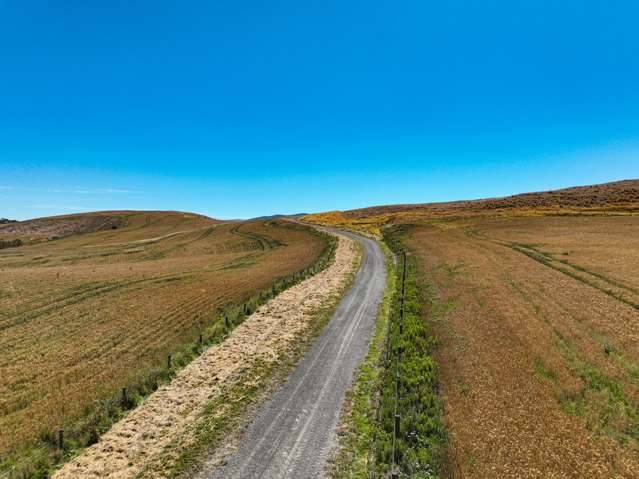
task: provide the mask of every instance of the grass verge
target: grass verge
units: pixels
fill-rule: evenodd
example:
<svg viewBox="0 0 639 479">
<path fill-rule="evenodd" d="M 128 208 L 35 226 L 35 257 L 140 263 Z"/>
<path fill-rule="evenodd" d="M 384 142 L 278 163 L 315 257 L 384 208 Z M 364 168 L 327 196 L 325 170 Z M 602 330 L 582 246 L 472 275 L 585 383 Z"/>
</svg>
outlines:
<svg viewBox="0 0 639 479">
<path fill-rule="evenodd" d="M 386 245 L 382 244 L 385 257 L 387 276 L 386 287 L 377 317 L 375 331 L 365 360 L 358 369 L 354 386 L 348 391 L 345 407 L 340 421 L 342 433 L 339 438 L 338 451 L 335 457 L 331 460 L 330 469 L 330 476 L 335 479 L 358 478 L 369 478 L 370 468 L 374 461 L 373 453 L 376 434 L 376 414 L 379 395 L 379 388 L 381 369 L 387 339 L 391 305 L 397 284 L 396 271 L 397 267 L 392 253 Z"/>
<path fill-rule="evenodd" d="M 387 255 L 388 284 L 378 318 L 375 335 L 366 358 L 362 365 L 346 406 L 342 421 L 343 434 L 331 470 L 332 477 L 341 479 L 387 477 L 394 464 L 402 477 L 421 478 L 435 478 L 444 473 L 446 436 L 442 418 L 442 408 L 438 393 L 438 370 L 431 354 L 434 344 L 422 312 L 422 304 L 428 304 L 431 320 L 443 309 L 431 286 L 418 284 L 417 263 L 411 255 L 407 256 L 404 290 L 404 305 L 403 324 L 400 320 L 400 308 L 403 270 L 401 237 L 408 231 L 405 227 L 393 227 L 384 231 L 385 251 Z M 399 415 L 399 431 L 395 438 L 395 412 Z M 391 252 L 398 258 L 397 264 L 390 260 Z M 396 383 L 397 372 L 400 380 Z"/>
</svg>

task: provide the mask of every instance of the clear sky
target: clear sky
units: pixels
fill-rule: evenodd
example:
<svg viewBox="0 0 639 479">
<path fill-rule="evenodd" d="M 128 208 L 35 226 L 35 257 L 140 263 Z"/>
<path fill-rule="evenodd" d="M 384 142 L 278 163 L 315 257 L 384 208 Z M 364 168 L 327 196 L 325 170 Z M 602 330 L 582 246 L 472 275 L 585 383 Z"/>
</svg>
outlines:
<svg viewBox="0 0 639 479">
<path fill-rule="evenodd" d="M 0 215 L 18 219 L 100 209 L 172 209 L 197 212 L 220 218 L 250 217 L 275 213 L 312 212 L 383 204 L 466 199 L 639 177 L 639 2 L 632 0 L 584 0 L 310 1 L 37 1 L 8 0 L 0 3 Z"/>
</svg>

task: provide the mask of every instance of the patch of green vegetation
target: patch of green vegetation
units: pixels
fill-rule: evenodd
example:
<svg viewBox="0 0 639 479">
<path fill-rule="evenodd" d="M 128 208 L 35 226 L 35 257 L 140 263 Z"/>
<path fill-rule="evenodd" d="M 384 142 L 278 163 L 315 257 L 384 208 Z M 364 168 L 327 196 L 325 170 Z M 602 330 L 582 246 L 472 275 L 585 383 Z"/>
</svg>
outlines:
<svg viewBox="0 0 639 479">
<path fill-rule="evenodd" d="M 438 368 L 432 356 L 434 343 L 422 313 L 422 304 L 429 305 L 429 319 L 448 310 L 450 306 L 441 306 L 431 284 L 421 288 L 418 284 L 417 262 L 412 255 L 408 255 L 406 263 L 403 309 L 403 323 L 400 317 L 400 311 L 403 267 L 397 270 L 398 286 L 391 305 L 389 340 L 381 380 L 377 430 L 375 442 L 375 458 L 374 471 L 378 474 L 389 473 L 394 463 L 405 477 L 420 478 L 437 478 L 445 467 L 446 434 L 442 419 L 442 405 L 439 397 Z M 406 227 L 396 227 L 385 231 L 384 239 L 389 248 L 399 255 L 402 251 L 401 238 L 407 231 Z M 399 431 L 395 431 L 395 414 L 399 414 Z"/>
<path fill-rule="evenodd" d="M 479 228 L 475 227 L 466 227 L 464 230 L 464 234 L 469 237 L 481 237 L 485 236 L 484 231 Z"/>
<path fill-rule="evenodd" d="M 461 395 L 466 395 L 470 392 L 471 388 L 469 384 L 463 380 L 458 380 L 457 385 L 459 391 Z"/>
<path fill-rule="evenodd" d="M 552 382 L 553 384 L 556 383 L 556 376 L 552 371 L 548 369 L 540 358 L 535 358 L 533 364 L 535 372 L 540 376 Z"/>
<path fill-rule="evenodd" d="M 639 442 L 639 411 L 636 405 L 630 401 L 620 386 L 617 380 L 607 375 L 595 366 L 584 360 L 567 339 L 556 333 L 556 343 L 572 373 L 582 380 L 583 385 L 580 391 L 574 392 L 559 391 L 559 400 L 563 410 L 567 413 L 584 417 L 589 430 L 596 434 L 602 434 L 612 438 L 621 444 L 635 443 Z"/>
<path fill-rule="evenodd" d="M 230 261 L 224 265 L 221 269 L 238 269 L 251 266 L 257 264 L 259 258 L 259 254 L 248 254 Z"/>
<path fill-rule="evenodd" d="M 639 383 L 639 365 L 631 359 L 624 355 L 614 350 L 614 347 L 609 355 L 614 359 L 616 363 L 620 365 L 624 371 L 628 379 L 635 383 Z M 604 348 L 604 352 L 606 351 Z"/>
<path fill-rule="evenodd" d="M 376 415 L 378 402 L 381 369 L 389 325 L 391 304 L 395 291 L 397 280 L 395 263 L 392 258 L 392 254 L 386 245 L 382 245 L 385 255 L 387 278 L 386 288 L 377 316 L 375 332 L 366 357 L 356 373 L 356 380 L 354 386 L 347 394 L 347 405 L 341 422 L 346 426 L 346 433 L 340 437 L 339 452 L 336 458 L 331 462 L 331 476 L 337 479 L 358 478 L 364 479 L 370 477 L 370 467 L 374 460 L 373 454 L 377 429 Z"/>
<path fill-rule="evenodd" d="M 469 274 L 464 270 L 465 266 L 465 262 L 461 261 L 454 265 L 443 264 L 441 267 L 447 277 L 452 278 L 459 276 Z"/>
<path fill-rule="evenodd" d="M 476 286 L 472 287 L 469 287 L 468 290 L 473 296 L 476 302 L 481 308 L 485 308 L 486 306 L 486 301 L 482 298 L 481 294 L 484 290 L 488 289 L 484 286 Z"/>
<path fill-rule="evenodd" d="M 457 298 L 449 298 L 444 301 L 435 300 L 437 301 L 431 301 L 430 308 L 430 313 L 433 320 L 438 320 L 443 318 L 457 308 Z M 426 288 L 428 293 L 433 294 L 433 292 L 428 288 Z"/>
<path fill-rule="evenodd" d="M 616 380 L 606 375 L 597 368 L 582 359 L 572 344 L 558 331 L 554 329 L 555 341 L 571 372 L 583 382 L 582 389 L 576 392 L 563 390 L 554 373 L 538 358 L 534 360 L 534 370 L 540 376 L 546 379 L 553 385 L 561 408 L 565 413 L 585 418 L 588 429 L 596 433 L 606 435 L 613 438 L 621 444 L 626 444 L 631 441 L 639 442 L 639 410 L 625 395 Z M 616 351 L 613 345 L 596 333 L 589 330 L 590 335 L 602 348 L 602 352 L 618 363 L 631 381 L 639 381 L 639 367 L 633 362 Z M 529 303 L 533 306 L 538 316 L 549 324 L 539 305 L 511 280 L 505 277 L 505 281 Z M 581 322 L 573 317 L 579 323 Z"/>
<path fill-rule="evenodd" d="M 236 226 L 231 229 L 231 233 L 240 236 L 244 237 L 251 240 L 255 242 L 259 249 L 264 250 L 268 250 L 277 247 L 282 243 L 280 241 L 263 234 L 259 234 L 252 231 L 251 232 L 241 231 L 240 229 L 244 224 L 239 224 L 241 225 Z"/>
<path fill-rule="evenodd" d="M 533 300 L 531 296 L 509 277 L 507 276 L 503 276 L 503 280 L 509 287 L 512 291 L 517 293 L 525 302 L 532 306 L 537 316 L 546 324 L 551 324 L 548 318 L 543 311 L 538 303 Z"/>
</svg>

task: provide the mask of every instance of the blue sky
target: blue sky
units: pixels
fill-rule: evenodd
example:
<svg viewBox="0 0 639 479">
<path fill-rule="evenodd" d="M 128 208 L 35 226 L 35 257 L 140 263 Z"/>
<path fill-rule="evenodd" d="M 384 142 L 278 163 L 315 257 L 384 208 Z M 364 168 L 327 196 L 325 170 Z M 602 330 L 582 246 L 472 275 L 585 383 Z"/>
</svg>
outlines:
<svg viewBox="0 0 639 479">
<path fill-rule="evenodd" d="M 101 2 L 83 1 L 47 2 L 34 0 L 1 2 L 0 20 L 0 215 L 19 219 L 101 209 L 175 209 L 228 218 L 306 211 L 311 212 L 385 204 L 474 198 L 639 177 L 639 3 L 632 1 L 381 1 L 335 1 Z"/>
</svg>

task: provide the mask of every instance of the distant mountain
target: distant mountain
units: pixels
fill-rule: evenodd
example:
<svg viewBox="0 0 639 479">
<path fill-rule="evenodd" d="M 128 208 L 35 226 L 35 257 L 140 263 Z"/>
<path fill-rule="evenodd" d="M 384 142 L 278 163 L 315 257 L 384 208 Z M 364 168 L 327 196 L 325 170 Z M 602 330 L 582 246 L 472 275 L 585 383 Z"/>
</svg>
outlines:
<svg viewBox="0 0 639 479">
<path fill-rule="evenodd" d="M 5 218 L 0 218 L 0 225 L 12 223 L 16 223 L 17 221 L 18 220 L 14 220 Z"/>
<path fill-rule="evenodd" d="M 297 214 L 276 214 L 268 216 L 262 216 L 254 218 L 251 218 L 251 220 L 271 220 L 285 218 L 291 218 L 296 219 L 306 215 L 309 213 L 299 213 Z"/>
</svg>

